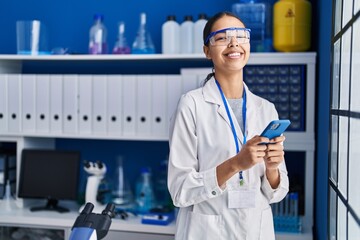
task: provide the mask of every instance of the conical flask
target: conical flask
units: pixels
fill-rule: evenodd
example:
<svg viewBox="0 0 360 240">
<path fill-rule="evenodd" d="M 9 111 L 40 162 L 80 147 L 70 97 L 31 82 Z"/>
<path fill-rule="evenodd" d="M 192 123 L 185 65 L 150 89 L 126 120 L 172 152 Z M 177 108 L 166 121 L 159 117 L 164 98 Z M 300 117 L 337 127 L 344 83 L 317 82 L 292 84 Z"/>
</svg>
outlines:
<svg viewBox="0 0 360 240">
<path fill-rule="evenodd" d="M 155 52 L 155 48 L 150 34 L 148 30 L 147 31 L 146 20 L 146 14 L 141 12 L 140 17 L 140 25 L 134 43 L 133 41 L 132 50 L 132 54 L 154 54 Z"/>
</svg>

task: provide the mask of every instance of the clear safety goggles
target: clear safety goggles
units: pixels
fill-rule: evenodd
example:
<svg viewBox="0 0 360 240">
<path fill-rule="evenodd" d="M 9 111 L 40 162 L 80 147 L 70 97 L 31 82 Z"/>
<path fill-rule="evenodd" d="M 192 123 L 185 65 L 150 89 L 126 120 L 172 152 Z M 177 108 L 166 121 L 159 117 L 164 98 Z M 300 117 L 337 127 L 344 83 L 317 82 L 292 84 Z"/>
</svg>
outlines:
<svg viewBox="0 0 360 240">
<path fill-rule="evenodd" d="M 211 45 L 216 46 L 227 46 L 231 41 L 234 36 L 238 44 L 250 43 L 250 32 L 251 30 L 247 28 L 237 28 L 231 27 L 233 28 L 227 28 L 212 32 L 209 34 L 205 41 L 205 46 L 209 41 Z"/>
</svg>

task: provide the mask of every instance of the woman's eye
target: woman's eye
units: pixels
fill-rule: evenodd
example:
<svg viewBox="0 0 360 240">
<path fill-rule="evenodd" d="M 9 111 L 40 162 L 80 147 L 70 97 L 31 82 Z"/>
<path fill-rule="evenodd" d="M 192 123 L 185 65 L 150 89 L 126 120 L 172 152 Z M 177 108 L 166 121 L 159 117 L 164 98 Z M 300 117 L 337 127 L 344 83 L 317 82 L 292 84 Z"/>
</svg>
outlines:
<svg viewBox="0 0 360 240">
<path fill-rule="evenodd" d="M 217 41 L 226 41 L 226 37 L 218 37 L 214 40 Z"/>
</svg>

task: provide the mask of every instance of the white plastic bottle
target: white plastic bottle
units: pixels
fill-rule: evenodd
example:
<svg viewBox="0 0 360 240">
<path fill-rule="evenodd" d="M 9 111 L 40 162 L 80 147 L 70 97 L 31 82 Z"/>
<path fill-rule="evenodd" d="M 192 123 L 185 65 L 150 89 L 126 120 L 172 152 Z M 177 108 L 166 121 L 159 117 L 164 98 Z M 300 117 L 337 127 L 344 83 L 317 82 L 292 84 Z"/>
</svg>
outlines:
<svg viewBox="0 0 360 240">
<path fill-rule="evenodd" d="M 96 14 L 95 16 L 94 14 L 94 23 L 90 30 L 89 43 L 89 54 L 106 54 L 107 52 L 107 30 L 103 22 L 104 17 L 100 14 Z"/>
<path fill-rule="evenodd" d="M 202 14 L 204 13 L 200 14 L 198 20 L 194 23 L 194 27 L 193 40 L 194 40 L 193 45 L 193 52 L 196 53 L 203 53 L 203 30 L 207 22 L 207 18 L 206 14 Z"/>
<path fill-rule="evenodd" d="M 189 16 L 185 16 L 184 21 L 180 26 L 180 53 L 185 54 L 189 54 L 193 53 L 193 32 L 194 24 L 192 16 L 188 15 Z"/>
<path fill-rule="evenodd" d="M 179 23 L 176 22 L 176 17 L 173 15 L 169 15 L 166 22 L 162 25 L 162 53 L 165 54 L 176 54 L 180 53 L 180 43 L 179 45 L 180 38 L 179 40 L 180 34 L 180 27 Z"/>
</svg>

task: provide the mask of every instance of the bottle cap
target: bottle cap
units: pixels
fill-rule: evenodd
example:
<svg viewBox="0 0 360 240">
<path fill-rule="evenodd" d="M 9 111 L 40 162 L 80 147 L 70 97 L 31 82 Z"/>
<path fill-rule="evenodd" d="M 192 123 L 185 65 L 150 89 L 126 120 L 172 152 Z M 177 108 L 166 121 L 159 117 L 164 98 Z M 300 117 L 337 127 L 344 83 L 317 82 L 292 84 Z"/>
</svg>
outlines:
<svg viewBox="0 0 360 240">
<path fill-rule="evenodd" d="M 184 17 L 184 21 L 193 21 L 193 17 L 191 15 L 187 15 Z"/>
<path fill-rule="evenodd" d="M 176 16 L 174 15 L 171 15 L 167 16 L 167 21 L 176 21 Z"/>
<path fill-rule="evenodd" d="M 102 14 L 95 14 L 94 16 L 94 20 L 99 20 L 103 21 L 104 17 L 104 15 Z"/>
<path fill-rule="evenodd" d="M 204 13 L 200 13 L 198 19 L 207 19 L 207 15 Z"/>
</svg>

